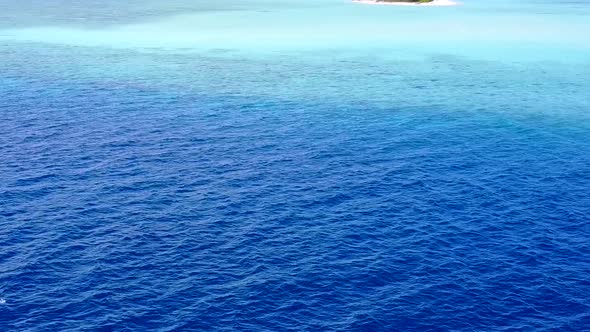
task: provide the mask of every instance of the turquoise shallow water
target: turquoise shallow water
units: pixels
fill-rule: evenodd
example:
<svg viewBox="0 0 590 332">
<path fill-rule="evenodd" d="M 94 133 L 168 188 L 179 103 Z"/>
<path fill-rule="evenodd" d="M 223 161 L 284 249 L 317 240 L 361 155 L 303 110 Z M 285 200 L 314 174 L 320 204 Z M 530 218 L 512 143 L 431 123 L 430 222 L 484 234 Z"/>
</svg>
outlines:
<svg viewBox="0 0 590 332">
<path fill-rule="evenodd" d="M 32 1 L 16 3 L 0 0 L 0 244 L 0 330 L 33 331 L 242 330 L 299 331 L 584 331 L 590 326 L 589 196 L 590 180 L 590 4 L 580 1 L 467 1 L 457 7 L 425 8 L 360 5 L 338 0 L 227 1 L 222 4 L 206 1 Z"/>
<path fill-rule="evenodd" d="M 76 46 L 96 46 L 135 49 L 183 49 L 197 51 L 229 50 L 242 52 L 242 56 L 281 51 L 314 51 L 339 49 L 363 53 L 391 51 L 411 56 L 433 53 L 441 53 L 497 60 L 501 59 L 558 60 L 560 51 L 568 50 L 568 60 L 586 60 L 589 47 L 587 42 L 588 10 L 583 3 L 569 2 L 522 2 L 516 5 L 509 1 L 503 2 L 472 1 L 456 7 L 442 7 L 434 8 L 366 6 L 338 0 L 259 2 L 232 2 L 222 5 L 213 5 L 204 1 L 161 4 L 157 1 L 132 5 L 93 5 L 75 6 L 65 3 L 52 6 L 44 6 L 30 14 L 33 5 L 23 8 L 12 5 L 15 17 L 8 9 L 4 22 L 3 39 L 54 43 Z"/>
<path fill-rule="evenodd" d="M 394 97 L 403 100 L 442 98 L 462 102 L 471 98 L 454 95 L 488 91 L 490 96 L 500 92 L 527 94 L 533 92 L 534 98 L 561 99 L 572 89 L 575 106 L 586 103 L 586 97 L 578 92 L 588 87 L 586 80 L 590 49 L 587 36 L 590 29 L 588 6 L 580 2 L 550 2 L 470 1 L 456 7 L 433 7 L 427 8 L 368 6 L 336 0 L 317 1 L 235 1 L 220 5 L 204 1 L 164 2 L 159 1 L 133 2 L 124 5 L 89 3 L 78 5 L 66 1 L 47 6 L 4 4 L 0 39 L 4 44 L 4 70 L 43 70 L 56 75 L 82 74 L 88 79 L 135 81 L 158 87 L 175 87 L 180 91 L 202 87 L 201 93 L 221 92 L 303 99 L 320 96 L 340 98 L 342 94 L 368 103 L 384 100 L 386 107 Z M 446 73 L 462 75 L 463 82 L 445 80 Z M 52 55 L 65 61 L 38 61 Z M 430 84 L 428 94 L 414 87 Z M 468 80 L 490 80 L 492 87 L 480 81 L 469 85 Z M 542 86 L 515 90 L 511 85 Z M 465 89 L 452 88 L 454 83 L 467 85 Z M 347 79 L 334 79 L 342 73 Z M 568 85 L 564 95 L 561 83 Z M 24 55 L 29 61 L 20 61 Z"/>
</svg>

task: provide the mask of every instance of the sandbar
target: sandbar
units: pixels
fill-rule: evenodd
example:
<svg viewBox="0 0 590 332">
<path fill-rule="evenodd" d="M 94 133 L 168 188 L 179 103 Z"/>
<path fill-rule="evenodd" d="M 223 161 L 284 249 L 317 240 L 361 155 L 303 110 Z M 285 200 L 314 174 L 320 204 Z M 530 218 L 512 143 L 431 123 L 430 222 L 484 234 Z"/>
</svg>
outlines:
<svg viewBox="0 0 590 332">
<path fill-rule="evenodd" d="M 430 2 L 425 3 L 411 2 L 398 2 L 392 1 L 370 0 L 353 0 L 354 3 L 374 5 L 386 5 L 409 6 L 454 6 L 460 3 L 450 0 L 434 0 Z"/>
</svg>

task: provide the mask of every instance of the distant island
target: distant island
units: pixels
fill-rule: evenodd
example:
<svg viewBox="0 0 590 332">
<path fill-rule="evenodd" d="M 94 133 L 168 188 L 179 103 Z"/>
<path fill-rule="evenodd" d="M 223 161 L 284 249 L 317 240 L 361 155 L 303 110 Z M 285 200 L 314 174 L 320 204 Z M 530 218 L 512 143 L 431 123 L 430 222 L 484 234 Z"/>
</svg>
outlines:
<svg viewBox="0 0 590 332">
<path fill-rule="evenodd" d="M 432 0 L 374 0 L 377 2 L 383 2 L 396 3 L 394 2 L 401 3 L 429 3 L 434 1 Z"/>
<path fill-rule="evenodd" d="M 353 2 L 365 4 L 384 5 L 400 5 L 421 6 L 448 6 L 457 5 L 457 2 L 449 0 L 353 0 Z"/>
</svg>

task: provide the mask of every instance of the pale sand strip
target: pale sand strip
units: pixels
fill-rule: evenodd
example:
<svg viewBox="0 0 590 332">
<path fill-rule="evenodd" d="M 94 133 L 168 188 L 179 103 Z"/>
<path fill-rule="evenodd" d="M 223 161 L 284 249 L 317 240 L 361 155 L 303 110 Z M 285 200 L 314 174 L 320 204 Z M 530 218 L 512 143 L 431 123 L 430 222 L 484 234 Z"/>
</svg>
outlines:
<svg viewBox="0 0 590 332">
<path fill-rule="evenodd" d="M 428 3 L 419 3 L 397 2 L 385 2 L 374 0 L 352 0 L 353 2 L 362 4 L 379 5 L 386 5 L 409 6 L 452 6 L 460 4 L 451 0 L 434 0 Z"/>
</svg>

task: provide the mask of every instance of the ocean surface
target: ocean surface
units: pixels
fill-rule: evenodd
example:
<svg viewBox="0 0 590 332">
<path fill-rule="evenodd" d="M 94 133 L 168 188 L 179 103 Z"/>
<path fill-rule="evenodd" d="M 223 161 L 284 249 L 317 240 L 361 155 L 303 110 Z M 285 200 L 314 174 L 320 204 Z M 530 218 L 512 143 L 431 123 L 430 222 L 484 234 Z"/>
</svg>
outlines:
<svg viewBox="0 0 590 332">
<path fill-rule="evenodd" d="M 84 0 L 0 1 L 0 331 L 590 331 L 590 2 L 579 0 L 467 0 L 455 7 L 407 7 L 358 5 L 345 0 Z"/>
</svg>

